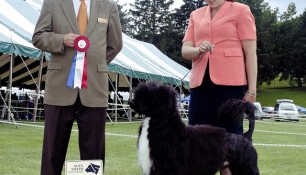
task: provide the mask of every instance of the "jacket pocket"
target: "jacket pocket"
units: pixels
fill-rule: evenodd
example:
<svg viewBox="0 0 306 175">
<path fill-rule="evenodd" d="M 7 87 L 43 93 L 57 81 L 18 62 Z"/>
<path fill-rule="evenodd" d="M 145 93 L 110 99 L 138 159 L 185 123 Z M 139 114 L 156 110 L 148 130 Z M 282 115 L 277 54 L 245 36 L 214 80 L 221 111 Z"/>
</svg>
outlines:
<svg viewBox="0 0 306 175">
<path fill-rule="evenodd" d="M 98 64 L 97 71 L 103 73 L 108 73 L 108 66 L 106 65 Z"/>
<path fill-rule="evenodd" d="M 47 69 L 50 70 L 57 70 L 62 69 L 62 63 L 58 61 L 50 61 L 48 64 L 48 65 Z"/>
<path fill-rule="evenodd" d="M 229 57 L 239 57 L 243 56 L 243 54 L 242 50 L 238 49 L 226 49 L 228 50 L 224 50 L 224 56 Z"/>
</svg>

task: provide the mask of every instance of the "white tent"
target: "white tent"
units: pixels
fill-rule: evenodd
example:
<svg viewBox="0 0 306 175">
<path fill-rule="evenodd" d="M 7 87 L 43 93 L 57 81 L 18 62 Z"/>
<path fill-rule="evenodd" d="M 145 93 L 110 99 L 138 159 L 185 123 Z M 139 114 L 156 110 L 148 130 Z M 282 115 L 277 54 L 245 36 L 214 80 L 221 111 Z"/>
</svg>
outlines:
<svg viewBox="0 0 306 175">
<path fill-rule="evenodd" d="M 153 79 L 175 85 L 181 85 L 183 84 L 188 86 L 189 79 L 187 75 L 189 70 L 175 62 L 158 50 L 154 45 L 133 39 L 124 34 L 123 35 L 123 49 L 109 66 L 110 72 L 121 74 L 134 78 L 145 79 Z M 39 15 L 39 10 L 41 7 L 43 0 L 0 0 L 0 53 L 3 53 L 0 56 L 1 62 L 7 57 L 6 55 L 15 54 L 21 56 L 28 57 L 37 60 L 41 58 L 42 52 L 34 47 L 31 43 L 32 34 Z M 14 82 L 22 83 L 28 85 L 35 83 L 30 79 L 24 79 L 24 82 L 21 82 L 16 79 L 12 81 Z M 1 80 L 7 80 L 7 76 L 2 75 Z M 1 74 L 8 70 L 1 69 Z M 114 78 L 114 74 L 110 74 L 112 79 Z M 48 60 L 49 59 L 48 54 L 46 54 Z M 4 66 L 4 62 L 0 64 Z M 33 74 L 36 71 L 32 71 Z M 44 81 L 44 75 L 42 79 Z M 15 77 L 21 74 L 14 76 Z"/>
<path fill-rule="evenodd" d="M 43 0 L 1 0 L 0 3 L 0 86 L 4 85 L 8 86 L 35 88 L 40 95 L 40 84 L 44 82 L 47 68 L 47 62 L 50 58 L 50 54 L 41 51 L 33 46 L 31 40 L 34 30 L 36 22 L 39 16 L 40 10 Z M 175 62 L 160 51 L 152 44 L 135 40 L 124 34 L 123 35 L 123 49 L 108 66 L 109 70 L 109 78 L 112 86 L 115 81 L 114 89 L 117 93 L 118 86 L 132 87 L 132 78 L 147 80 L 155 80 L 178 86 L 188 88 L 189 84 L 189 70 Z"/>
</svg>

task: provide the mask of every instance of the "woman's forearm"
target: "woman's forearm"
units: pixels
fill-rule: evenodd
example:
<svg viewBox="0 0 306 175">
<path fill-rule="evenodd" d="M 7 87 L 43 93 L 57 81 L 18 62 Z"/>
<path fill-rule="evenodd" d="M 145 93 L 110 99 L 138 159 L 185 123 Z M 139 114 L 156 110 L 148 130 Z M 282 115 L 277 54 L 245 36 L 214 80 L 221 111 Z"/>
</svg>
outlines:
<svg viewBox="0 0 306 175">
<path fill-rule="evenodd" d="M 199 52 L 199 48 L 186 43 L 184 43 L 181 52 L 182 50 L 182 57 L 187 60 L 192 60 L 196 58 L 197 56 L 198 58 Z"/>
</svg>

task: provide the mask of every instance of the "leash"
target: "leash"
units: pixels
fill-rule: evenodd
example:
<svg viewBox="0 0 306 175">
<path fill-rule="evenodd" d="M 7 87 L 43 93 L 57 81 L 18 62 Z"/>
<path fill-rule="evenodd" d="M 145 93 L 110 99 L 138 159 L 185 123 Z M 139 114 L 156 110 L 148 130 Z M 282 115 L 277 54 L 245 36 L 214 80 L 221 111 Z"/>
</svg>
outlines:
<svg viewBox="0 0 306 175">
<path fill-rule="evenodd" d="M 183 81 L 186 77 L 191 71 L 192 69 L 199 65 L 201 61 L 200 61 L 193 66 L 191 68 L 180 80 L 182 83 Z M 212 53 L 212 47 L 210 47 L 209 52 Z M 201 58 L 196 58 L 193 60 L 199 59 Z M 198 57 L 203 54 L 203 53 L 198 56 Z"/>
</svg>

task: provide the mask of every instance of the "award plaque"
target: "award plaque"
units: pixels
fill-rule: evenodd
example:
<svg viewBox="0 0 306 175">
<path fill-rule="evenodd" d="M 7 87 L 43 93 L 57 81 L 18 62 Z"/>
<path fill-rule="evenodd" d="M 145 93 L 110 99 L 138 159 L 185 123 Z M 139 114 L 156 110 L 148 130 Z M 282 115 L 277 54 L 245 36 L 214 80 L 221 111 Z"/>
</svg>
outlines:
<svg viewBox="0 0 306 175">
<path fill-rule="evenodd" d="M 103 161 L 101 160 L 69 160 L 65 162 L 65 175 L 103 175 Z"/>
</svg>

